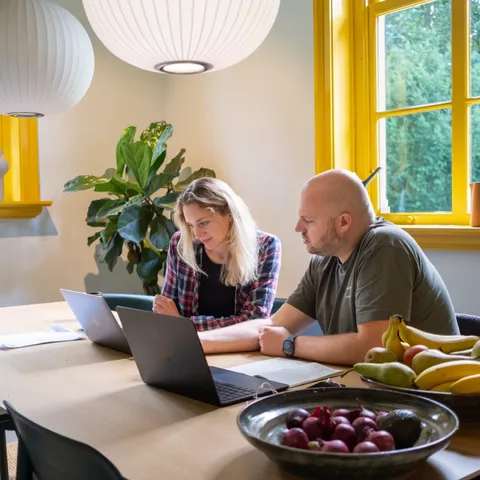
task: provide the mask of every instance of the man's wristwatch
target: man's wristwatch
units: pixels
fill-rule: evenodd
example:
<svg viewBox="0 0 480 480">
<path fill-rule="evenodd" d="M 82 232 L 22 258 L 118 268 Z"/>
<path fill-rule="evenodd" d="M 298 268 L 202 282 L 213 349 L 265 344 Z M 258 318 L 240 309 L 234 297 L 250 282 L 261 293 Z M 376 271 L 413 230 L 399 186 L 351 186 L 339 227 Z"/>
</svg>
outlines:
<svg viewBox="0 0 480 480">
<path fill-rule="evenodd" d="M 298 336 L 290 336 L 284 340 L 283 347 L 283 353 L 288 357 L 292 357 L 294 356 L 295 348 L 295 341 L 297 337 Z"/>
</svg>

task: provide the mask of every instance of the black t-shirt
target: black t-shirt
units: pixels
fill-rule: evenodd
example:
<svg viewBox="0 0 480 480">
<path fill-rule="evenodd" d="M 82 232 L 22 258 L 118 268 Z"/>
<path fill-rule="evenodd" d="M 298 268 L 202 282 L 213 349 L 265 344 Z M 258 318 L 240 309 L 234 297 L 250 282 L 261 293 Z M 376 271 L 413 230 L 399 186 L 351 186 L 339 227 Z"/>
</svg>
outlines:
<svg viewBox="0 0 480 480">
<path fill-rule="evenodd" d="M 214 263 L 208 256 L 204 250 L 202 254 L 202 269 L 208 276 L 201 275 L 199 287 L 199 315 L 215 316 L 214 318 L 229 317 L 235 314 L 235 294 L 236 288 L 224 285 L 220 277 L 222 265 Z"/>
</svg>

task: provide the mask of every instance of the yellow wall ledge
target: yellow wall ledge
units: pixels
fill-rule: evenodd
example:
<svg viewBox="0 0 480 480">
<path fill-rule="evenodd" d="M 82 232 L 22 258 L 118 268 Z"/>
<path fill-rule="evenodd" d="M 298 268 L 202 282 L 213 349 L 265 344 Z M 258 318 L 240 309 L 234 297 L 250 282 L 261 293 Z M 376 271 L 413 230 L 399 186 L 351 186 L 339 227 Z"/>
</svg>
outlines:
<svg viewBox="0 0 480 480">
<path fill-rule="evenodd" d="M 0 219 L 25 218 L 34 218 L 40 214 L 43 208 L 52 205 L 52 201 L 40 201 L 36 202 L 0 202 Z"/>
<path fill-rule="evenodd" d="M 415 238 L 417 242 L 423 249 L 452 250 L 480 251 L 480 228 L 467 226 L 428 225 L 423 225 L 407 226 L 399 225 L 406 231 Z"/>
</svg>

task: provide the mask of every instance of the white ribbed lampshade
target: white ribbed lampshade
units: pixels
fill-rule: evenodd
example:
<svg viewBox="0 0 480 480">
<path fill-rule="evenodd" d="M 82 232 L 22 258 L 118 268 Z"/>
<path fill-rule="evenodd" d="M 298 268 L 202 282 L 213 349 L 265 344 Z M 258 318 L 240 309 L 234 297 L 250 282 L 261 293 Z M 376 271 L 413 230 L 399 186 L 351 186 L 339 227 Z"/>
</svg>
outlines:
<svg viewBox="0 0 480 480">
<path fill-rule="evenodd" d="M 80 101 L 87 91 L 92 81 L 94 69 L 94 58 L 93 47 L 87 32 L 78 20 L 65 9 L 46 0 L 0 0 L 0 113 L 36 117 L 60 112 L 72 107 Z"/>
<path fill-rule="evenodd" d="M 142 69 L 167 73 L 188 74 L 221 69 L 239 62 L 251 54 L 263 41 L 272 27 L 278 12 L 280 0 L 82 0 L 89 21 L 100 40 L 112 53 L 124 61 Z"/>
</svg>

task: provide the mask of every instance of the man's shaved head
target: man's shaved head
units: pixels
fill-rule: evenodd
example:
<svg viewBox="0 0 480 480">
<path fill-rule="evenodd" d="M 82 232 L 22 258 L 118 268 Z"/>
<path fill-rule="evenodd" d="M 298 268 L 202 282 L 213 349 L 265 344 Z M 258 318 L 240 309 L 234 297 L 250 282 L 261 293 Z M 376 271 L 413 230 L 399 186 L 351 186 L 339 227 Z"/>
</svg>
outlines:
<svg viewBox="0 0 480 480">
<path fill-rule="evenodd" d="M 333 169 L 317 175 L 308 180 L 303 188 L 303 192 L 314 204 L 318 206 L 322 205 L 328 208 L 333 216 L 337 216 L 343 213 L 350 213 L 356 217 L 367 214 L 372 221 L 374 218 L 374 211 L 370 199 L 366 190 L 358 176 L 350 171 L 338 169 Z"/>
<path fill-rule="evenodd" d="M 347 257 L 368 227 L 375 219 L 374 210 L 367 192 L 357 175 L 346 170 L 334 169 L 315 176 L 306 182 L 301 193 L 300 218 L 296 230 L 301 232 L 309 252 L 329 256 Z"/>
</svg>

